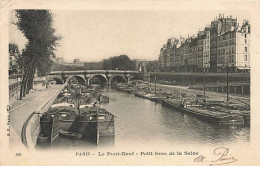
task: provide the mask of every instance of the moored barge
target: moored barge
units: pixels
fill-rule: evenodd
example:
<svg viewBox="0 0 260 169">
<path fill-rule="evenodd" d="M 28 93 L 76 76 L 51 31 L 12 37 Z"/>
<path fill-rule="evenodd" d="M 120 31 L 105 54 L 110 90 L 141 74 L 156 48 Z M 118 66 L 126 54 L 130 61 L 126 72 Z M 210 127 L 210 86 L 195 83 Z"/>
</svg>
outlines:
<svg viewBox="0 0 260 169">
<path fill-rule="evenodd" d="M 144 94 L 146 93 L 137 92 L 136 91 L 135 96 L 150 100 L 156 102 L 160 101 L 159 100 L 159 96 L 158 98 L 155 94 L 148 93 Z"/>
<path fill-rule="evenodd" d="M 185 105 L 183 101 L 175 99 L 166 99 L 162 101 L 162 103 L 163 105 L 168 106 L 174 109 L 183 113 L 187 113 L 195 116 L 205 121 L 220 124 L 225 124 L 240 125 L 244 124 L 244 122 L 243 117 L 237 114 L 235 114 L 231 112 L 223 112 L 207 109 L 204 108 L 203 105 L 198 105 L 186 104 Z"/>
</svg>

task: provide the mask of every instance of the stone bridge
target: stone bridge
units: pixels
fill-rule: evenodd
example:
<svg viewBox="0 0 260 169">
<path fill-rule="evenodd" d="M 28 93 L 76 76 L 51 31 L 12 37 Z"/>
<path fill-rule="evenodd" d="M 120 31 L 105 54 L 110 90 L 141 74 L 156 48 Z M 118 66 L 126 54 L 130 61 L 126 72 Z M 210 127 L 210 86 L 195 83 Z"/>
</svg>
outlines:
<svg viewBox="0 0 260 169">
<path fill-rule="evenodd" d="M 90 85 L 91 80 L 95 78 L 97 78 L 101 81 L 105 83 L 111 85 L 115 80 L 120 81 L 128 83 L 131 80 L 143 80 L 144 76 L 144 72 L 134 71 L 130 71 L 112 70 L 83 70 L 79 71 L 53 71 L 48 74 L 46 74 L 46 78 L 48 81 L 55 80 L 56 82 L 57 83 L 62 84 L 73 77 L 74 77 L 78 80 L 80 84 L 86 84 Z"/>
</svg>

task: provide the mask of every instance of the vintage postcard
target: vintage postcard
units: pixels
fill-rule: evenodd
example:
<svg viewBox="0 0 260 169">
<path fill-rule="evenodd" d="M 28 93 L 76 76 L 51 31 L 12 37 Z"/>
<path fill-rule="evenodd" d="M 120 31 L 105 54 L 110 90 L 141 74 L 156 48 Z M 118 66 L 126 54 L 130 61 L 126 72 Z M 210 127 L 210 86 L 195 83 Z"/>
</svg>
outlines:
<svg viewBox="0 0 260 169">
<path fill-rule="evenodd" d="M 34 1 L 28 0 L 1 0 L 0 5 L 0 60 L 0 90 L 0 119 L 1 123 L 0 156 L 0 166 L 12 165 L 19 166 L 29 165 L 90 166 L 102 165 L 115 166 L 157 165 L 166 166 L 240 166 L 260 164 L 260 144 L 259 85 L 260 1 L 235 1 L 231 0 L 211 1 L 196 0 L 192 1 L 117 1 L 43 0 Z"/>
</svg>

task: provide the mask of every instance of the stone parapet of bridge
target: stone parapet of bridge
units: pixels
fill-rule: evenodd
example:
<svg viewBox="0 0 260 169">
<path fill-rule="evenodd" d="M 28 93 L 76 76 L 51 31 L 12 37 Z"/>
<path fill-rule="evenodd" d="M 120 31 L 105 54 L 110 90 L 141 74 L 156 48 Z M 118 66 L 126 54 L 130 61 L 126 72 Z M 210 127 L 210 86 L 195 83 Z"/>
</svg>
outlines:
<svg viewBox="0 0 260 169">
<path fill-rule="evenodd" d="M 112 84 L 113 80 L 115 77 L 119 77 L 123 79 L 127 84 L 131 79 L 135 78 L 136 79 L 143 80 L 143 72 L 135 71 L 130 71 L 112 70 L 83 70 L 79 71 L 54 71 L 47 74 L 46 75 L 46 79 L 50 81 L 51 80 L 56 80 L 56 82 L 60 83 L 64 83 L 66 80 L 71 78 L 74 77 L 82 84 L 90 84 L 90 80 L 94 77 L 104 80 L 108 84 Z"/>
</svg>

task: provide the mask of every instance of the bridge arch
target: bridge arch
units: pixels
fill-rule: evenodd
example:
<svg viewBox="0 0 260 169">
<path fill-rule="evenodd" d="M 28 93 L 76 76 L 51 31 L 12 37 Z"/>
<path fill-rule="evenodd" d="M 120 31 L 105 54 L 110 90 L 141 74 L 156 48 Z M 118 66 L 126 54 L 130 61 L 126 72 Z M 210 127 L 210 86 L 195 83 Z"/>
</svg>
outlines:
<svg viewBox="0 0 260 169">
<path fill-rule="evenodd" d="M 75 78 L 79 83 L 79 84 L 83 85 L 87 82 L 86 81 L 83 77 L 75 75 L 73 76 L 72 76 L 68 79 L 73 80 Z"/>
<path fill-rule="evenodd" d="M 122 82 L 127 83 L 127 80 L 124 75 L 118 75 L 120 74 L 111 76 L 110 80 L 112 85 L 113 83 L 113 82 L 117 81 L 118 82 Z"/>
<path fill-rule="evenodd" d="M 56 77 L 52 77 L 47 80 L 49 84 L 50 83 L 53 81 L 55 81 L 57 85 L 58 84 L 62 84 L 65 82 L 61 79 Z"/>
<path fill-rule="evenodd" d="M 90 76 L 88 80 L 88 83 L 89 85 L 94 84 L 98 81 L 95 81 L 98 79 L 102 85 L 103 84 L 104 84 L 108 82 L 108 81 L 107 77 L 103 74 L 97 74 Z"/>
<path fill-rule="evenodd" d="M 143 80 L 143 78 L 139 76 L 132 76 L 132 74 L 129 78 L 129 81 L 136 80 Z"/>
</svg>

